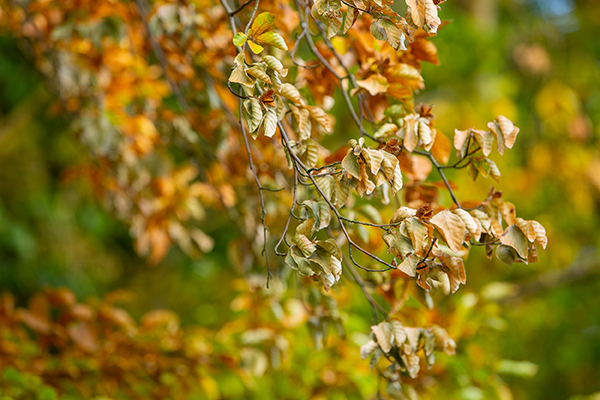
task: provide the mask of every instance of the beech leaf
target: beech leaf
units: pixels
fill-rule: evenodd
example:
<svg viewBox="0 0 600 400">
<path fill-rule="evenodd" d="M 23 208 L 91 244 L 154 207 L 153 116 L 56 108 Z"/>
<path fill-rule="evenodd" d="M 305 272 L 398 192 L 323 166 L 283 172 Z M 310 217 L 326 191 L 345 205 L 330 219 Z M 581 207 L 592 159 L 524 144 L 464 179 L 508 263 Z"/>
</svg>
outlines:
<svg viewBox="0 0 600 400">
<path fill-rule="evenodd" d="M 464 240 L 466 225 L 459 216 L 447 210 L 443 210 L 430 219 L 430 221 L 440 232 L 443 236 L 450 249 L 457 252 L 461 249 Z"/>
</svg>

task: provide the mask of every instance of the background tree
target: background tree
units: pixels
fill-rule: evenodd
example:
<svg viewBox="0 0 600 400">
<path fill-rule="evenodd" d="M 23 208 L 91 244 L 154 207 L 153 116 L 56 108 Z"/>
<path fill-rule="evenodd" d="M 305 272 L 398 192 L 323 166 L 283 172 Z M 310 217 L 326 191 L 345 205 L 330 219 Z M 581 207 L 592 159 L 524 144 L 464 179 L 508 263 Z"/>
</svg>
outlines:
<svg viewBox="0 0 600 400">
<path fill-rule="evenodd" d="M 436 79 L 466 99 L 444 104 L 436 100 L 453 98 L 437 90 L 430 95 L 448 122 L 434 121 L 430 107 L 413 105 L 414 90 L 422 89 L 421 61 L 438 63 L 437 51 L 425 32 L 436 33 L 439 23 L 435 3 L 418 2 L 401 5 L 342 3 L 293 4 L 260 2 L 236 5 L 189 3 L 3 3 L 7 33 L 12 31 L 28 60 L 36 64 L 59 101 L 52 110 L 65 113 L 81 145 L 62 135 L 62 142 L 32 135 L 15 143 L 31 143 L 7 154 L 31 154 L 36 163 L 6 163 L 28 167 L 38 174 L 6 168 L 7 182 L 18 182 L 8 215 L 28 216 L 7 221 L 7 251 L 6 286 L 22 298 L 44 283 L 66 283 L 82 295 L 97 294 L 123 283 L 143 299 L 128 307 L 132 313 L 163 306 L 178 309 L 185 320 L 218 329 L 218 333 L 181 331 L 176 315 L 157 311 L 146 316 L 138 326 L 112 304 L 123 295 L 81 305 L 68 292 L 50 290 L 31 299 L 28 309 L 15 309 L 10 295 L 4 296 L 3 313 L 8 338 L 3 347 L 3 378 L 16 396 L 75 396 L 108 395 L 116 398 L 201 396 L 238 398 L 254 392 L 279 398 L 405 396 L 508 398 L 509 392 L 501 374 L 533 374 L 536 365 L 496 360 L 481 342 L 482 330 L 506 328 L 498 309 L 486 300 L 520 301 L 520 296 L 595 272 L 585 264 L 532 285 L 489 284 L 480 295 L 459 292 L 460 301 L 444 298 L 465 281 L 461 258 L 477 242 L 507 261 L 534 259 L 534 239 L 546 244 L 540 225 L 515 218 L 513 206 L 480 179 L 473 185 L 465 172 L 498 178 L 499 170 L 488 157 L 495 138 L 500 152 L 512 145 L 518 131 L 507 118 L 499 117 L 485 130 L 490 108 L 515 120 L 516 106 L 506 85 L 519 79 L 494 77 L 497 59 L 473 59 L 473 50 L 447 59 L 465 64 L 464 80 L 444 68 Z M 553 81 L 549 54 L 532 34 L 532 43 L 506 44 L 514 54 L 513 74 L 542 77 L 543 87 L 533 107 L 542 118 L 544 132 L 570 132 L 574 145 L 566 154 L 575 154 L 594 186 L 593 163 L 577 154 L 578 140 L 590 140 L 593 103 L 579 103 L 593 95 Z M 531 171 L 552 171 L 552 154 L 536 145 L 536 157 L 524 157 L 502 190 L 515 192 L 511 200 L 536 187 Z M 141 272 L 131 264 L 144 264 L 128 251 L 126 228 L 100 215 L 97 208 L 76 199 L 83 188 L 131 227 L 137 252 L 164 266 L 181 265 L 182 274 L 165 273 L 165 268 Z M 39 94 L 20 101 L 35 83 L 11 84 L 6 109 L 16 123 L 49 101 Z M 498 4 L 473 6 L 473 36 L 483 48 L 498 35 Z M 433 345 L 452 353 L 452 338 L 465 340 L 478 332 L 457 356 L 427 370 Z M 458 42 L 468 46 L 470 23 L 457 23 L 441 30 L 449 33 L 449 53 Z M 544 29 L 568 30 L 576 15 L 568 7 L 563 22 L 543 13 Z M 374 351 L 375 372 L 358 359 L 358 346 L 366 343 L 362 352 Z M 548 200 L 578 192 L 574 199 L 594 198 L 576 189 L 546 194 Z M 476 127 L 456 132 L 453 144 L 459 153 L 450 160 L 450 140 L 441 132 Z M 570 261 L 574 247 L 566 243 L 554 262 Z M 45 211 L 39 204 L 37 187 L 50 194 Z M 223 286 L 232 280 L 228 263 L 247 279 Z M 341 340 L 327 326 L 356 333 Z M 314 275 L 320 284 L 291 273 L 284 263 L 305 275 Z M 39 149 L 51 150 L 46 163 L 39 168 Z M 474 291 L 491 278 L 482 270 Z M 481 105 L 468 90 L 474 76 L 473 90 L 483 96 Z M 56 174 L 69 165 L 61 180 L 69 183 L 56 186 Z M 582 83 L 594 77 L 593 69 L 578 78 Z M 24 67 L 13 57 L 8 65 L 20 71 Z M 97 239 L 91 243 L 79 230 L 83 228 Z M 197 287 L 197 274 L 204 277 L 200 296 Z M 266 291 L 267 269 L 275 275 Z M 113 251 L 115 236 L 125 251 Z M 22 198 L 32 199 L 30 209 L 23 208 Z M 483 73 L 472 73 L 472 65 L 482 65 Z M 73 204 L 87 204 L 72 216 Z M 284 290 L 298 279 L 298 291 Z M 13 41 L 6 41 L 6 51 L 14 53 Z M 58 131 L 66 125 L 51 117 Z M 223 311 L 233 321 L 223 326 Z M 533 217 L 536 206 L 523 206 Z M 516 5 L 500 9 L 515 13 Z M 314 344 L 327 350 L 315 354 Z M 555 220 L 551 211 L 543 223 Z M 361 273 L 358 269 L 389 271 Z M 199 295 L 206 304 L 197 309 Z M 508 357 L 523 358 L 517 351 Z"/>
</svg>

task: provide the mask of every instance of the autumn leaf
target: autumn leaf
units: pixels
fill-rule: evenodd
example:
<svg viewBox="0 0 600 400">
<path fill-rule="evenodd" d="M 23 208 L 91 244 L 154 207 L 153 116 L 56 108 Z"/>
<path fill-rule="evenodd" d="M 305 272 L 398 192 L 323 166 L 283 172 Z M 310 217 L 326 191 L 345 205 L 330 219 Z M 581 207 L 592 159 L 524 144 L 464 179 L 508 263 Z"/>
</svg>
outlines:
<svg viewBox="0 0 600 400">
<path fill-rule="evenodd" d="M 434 0 L 405 0 L 408 7 L 407 12 L 410 16 L 412 21 L 417 28 L 423 28 L 427 33 L 435 35 L 441 22 L 438 16 L 438 7 L 434 4 Z"/>
<path fill-rule="evenodd" d="M 287 52 L 288 48 L 283 38 L 278 33 L 270 31 L 272 32 L 267 32 L 262 34 L 258 36 L 253 39 L 256 43 L 262 44 L 266 44 L 271 45 Z"/>
<path fill-rule="evenodd" d="M 466 225 L 459 216 L 454 214 L 448 210 L 445 210 L 440 212 L 431 218 L 430 222 L 440 231 L 451 250 L 458 252 L 461 248 L 464 240 Z"/>
<path fill-rule="evenodd" d="M 385 93 L 389 87 L 387 79 L 383 76 L 379 74 L 373 74 L 366 79 L 357 81 L 357 85 L 362 88 L 368 91 L 371 96 L 375 96 L 381 93 Z"/>
<path fill-rule="evenodd" d="M 262 34 L 270 29 L 273 25 L 275 21 L 275 14 L 267 12 L 263 12 L 256 17 L 253 22 L 251 28 L 248 32 L 248 36 L 256 38 Z"/>
</svg>

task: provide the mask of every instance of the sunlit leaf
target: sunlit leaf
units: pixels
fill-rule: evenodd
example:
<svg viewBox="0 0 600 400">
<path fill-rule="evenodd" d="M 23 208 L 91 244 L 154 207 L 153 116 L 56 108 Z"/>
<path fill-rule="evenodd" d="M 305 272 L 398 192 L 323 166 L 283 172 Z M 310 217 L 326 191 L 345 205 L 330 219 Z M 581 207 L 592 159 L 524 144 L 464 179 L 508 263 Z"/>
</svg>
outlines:
<svg viewBox="0 0 600 400">
<path fill-rule="evenodd" d="M 287 52 L 288 48 L 282 36 L 275 32 L 272 31 L 261 34 L 253 39 L 256 42 L 260 44 L 266 44 L 271 45 Z"/>
<path fill-rule="evenodd" d="M 265 48 L 255 42 L 248 40 L 250 41 L 247 41 L 248 44 L 253 53 L 257 54 L 261 53 L 264 49 Z"/>
<path fill-rule="evenodd" d="M 256 16 L 249 31 L 249 36 L 254 37 L 259 36 L 268 30 L 272 27 L 275 21 L 275 14 L 267 12 L 264 12 Z"/>
<path fill-rule="evenodd" d="M 244 33 L 240 32 L 239 32 L 234 36 L 233 41 L 234 45 L 237 46 L 241 47 L 242 46 L 246 43 L 247 37 Z"/>
<path fill-rule="evenodd" d="M 465 224 L 460 217 L 447 210 L 443 210 L 430 219 L 430 221 L 442 234 L 446 242 L 451 249 L 456 252 L 461 249 L 465 234 Z"/>
</svg>

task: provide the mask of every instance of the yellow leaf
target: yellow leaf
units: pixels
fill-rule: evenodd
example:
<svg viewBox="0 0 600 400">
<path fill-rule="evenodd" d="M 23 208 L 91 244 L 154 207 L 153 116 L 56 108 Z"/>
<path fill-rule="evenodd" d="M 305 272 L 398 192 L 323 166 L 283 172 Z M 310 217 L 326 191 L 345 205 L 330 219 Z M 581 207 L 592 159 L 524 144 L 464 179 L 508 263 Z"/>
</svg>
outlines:
<svg viewBox="0 0 600 400">
<path fill-rule="evenodd" d="M 262 34 L 271 28 L 275 21 L 275 15 L 271 13 L 267 12 L 263 12 L 256 17 L 253 22 L 251 28 L 249 32 L 249 36 L 256 37 Z"/>
<path fill-rule="evenodd" d="M 263 34 L 259 36 L 254 38 L 254 41 L 261 44 L 268 44 L 285 51 L 289 50 L 282 36 L 275 32 L 270 31 Z"/>
<path fill-rule="evenodd" d="M 264 50 L 264 48 L 258 44 L 257 44 L 252 41 L 247 41 L 247 43 L 252 51 L 253 53 L 258 54 Z"/>
</svg>

